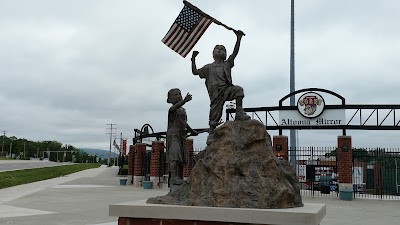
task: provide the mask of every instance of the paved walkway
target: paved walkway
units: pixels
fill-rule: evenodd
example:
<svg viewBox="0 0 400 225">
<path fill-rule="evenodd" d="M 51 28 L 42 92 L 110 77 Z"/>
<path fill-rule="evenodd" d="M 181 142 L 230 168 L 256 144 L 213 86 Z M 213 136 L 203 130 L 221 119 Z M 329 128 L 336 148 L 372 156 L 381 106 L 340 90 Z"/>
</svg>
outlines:
<svg viewBox="0 0 400 225">
<path fill-rule="evenodd" d="M 4 189 L 0 189 L 0 224 L 37 225 L 117 225 L 117 218 L 108 216 L 109 204 L 147 199 L 154 196 L 165 195 L 169 190 L 152 189 L 148 190 L 131 186 L 119 186 L 118 167 L 103 167 L 87 170 L 58 178 Z M 313 198 L 305 196 L 303 202 L 327 204 L 327 214 L 320 225 L 352 224 L 356 225 L 381 224 L 399 224 L 400 218 L 400 200 L 376 200 L 356 199 L 352 201 L 343 201 L 333 197 L 317 197 Z"/>
</svg>

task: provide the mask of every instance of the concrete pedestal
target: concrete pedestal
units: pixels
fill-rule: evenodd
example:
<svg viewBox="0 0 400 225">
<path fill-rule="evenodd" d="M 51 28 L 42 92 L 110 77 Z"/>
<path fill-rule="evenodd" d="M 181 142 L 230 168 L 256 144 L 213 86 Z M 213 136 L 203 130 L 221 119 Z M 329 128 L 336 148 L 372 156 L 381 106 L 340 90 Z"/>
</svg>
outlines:
<svg viewBox="0 0 400 225">
<path fill-rule="evenodd" d="M 170 225 L 174 224 L 185 225 L 204 225 L 241 224 L 246 223 L 250 224 L 297 225 L 318 225 L 326 214 L 326 206 L 322 204 L 305 203 L 303 207 L 283 209 L 261 209 L 239 208 L 207 207 L 170 205 L 152 204 L 145 203 L 145 199 L 141 201 L 137 201 L 110 205 L 109 210 L 109 215 L 115 217 L 119 217 L 118 225 L 138 225 L 142 224 L 151 225 Z"/>
</svg>

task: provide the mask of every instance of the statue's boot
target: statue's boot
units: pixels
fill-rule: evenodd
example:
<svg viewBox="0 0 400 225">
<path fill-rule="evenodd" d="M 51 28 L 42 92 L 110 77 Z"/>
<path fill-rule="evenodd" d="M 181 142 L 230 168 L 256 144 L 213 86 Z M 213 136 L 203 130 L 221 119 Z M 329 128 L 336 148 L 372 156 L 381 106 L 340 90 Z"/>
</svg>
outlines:
<svg viewBox="0 0 400 225">
<path fill-rule="evenodd" d="M 170 180 L 170 185 L 180 185 L 184 183 L 184 180 L 178 177 L 172 177 Z"/>
<path fill-rule="evenodd" d="M 247 115 L 243 109 L 239 110 L 237 110 L 236 113 L 235 120 L 242 121 L 250 120 L 251 119 L 250 116 Z"/>
<path fill-rule="evenodd" d="M 173 192 L 179 191 L 179 190 L 184 182 L 184 180 L 178 177 L 174 177 L 170 179 L 170 183 L 169 188 L 170 186 L 170 191 Z"/>
</svg>

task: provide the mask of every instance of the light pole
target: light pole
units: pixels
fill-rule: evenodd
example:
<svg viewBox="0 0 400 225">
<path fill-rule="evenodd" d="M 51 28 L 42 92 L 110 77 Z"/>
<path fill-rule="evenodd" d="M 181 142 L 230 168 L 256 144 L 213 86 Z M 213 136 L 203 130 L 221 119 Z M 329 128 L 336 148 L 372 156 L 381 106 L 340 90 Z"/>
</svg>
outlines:
<svg viewBox="0 0 400 225">
<path fill-rule="evenodd" d="M 295 21 L 294 14 L 294 9 L 295 7 L 294 0 L 291 0 L 291 17 L 290 48 L 290 93 L 293 93 L 295 90 L 295 46 L 294 41 L 295 43 L 294 32 L 295 32 L 294 25 Z M 296 130 L 292 129 L 290 129 L 290 141 L 289 148 L 291 149 L 289 157 L 289 160 L 296 169 L 296 153 L 295 149 L 296 145 Z M 290 106 L 295 106 L 295 97 L 293 94 L 290 98 Z"/>
</svg>

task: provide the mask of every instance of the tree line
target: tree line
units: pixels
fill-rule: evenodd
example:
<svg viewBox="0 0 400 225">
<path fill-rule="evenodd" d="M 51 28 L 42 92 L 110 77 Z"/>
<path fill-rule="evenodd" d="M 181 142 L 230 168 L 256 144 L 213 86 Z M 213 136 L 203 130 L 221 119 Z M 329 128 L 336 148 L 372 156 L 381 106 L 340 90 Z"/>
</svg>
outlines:
<svg viewBox="0 0 400 225">
<path fill-rule="evenodd" d="M 96 162 L 96 156 L 92 156 L 81 150 L 77 149 L 71 145 L 64 145 L 57 141 L 34 141 L 28 140 L 24 138 L 18 138 L 14 136 L 8 137 L 3 134 L 0 138 L 1 151 L 0 154 L 1 157 L 9 156 L 8 157 L 23 159 L 38 158 L 42 159 L 47 158 L 51 161 L 56 161 L 63 162 L 67 161 L 80 162 Z"/>
</svg>

